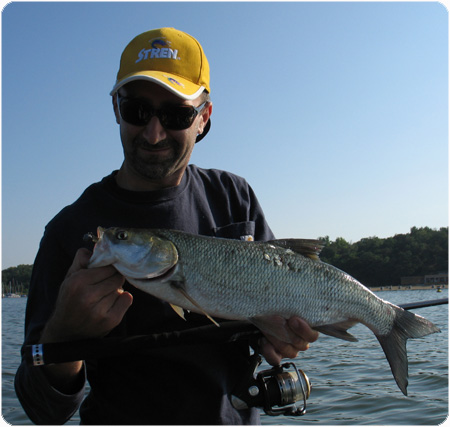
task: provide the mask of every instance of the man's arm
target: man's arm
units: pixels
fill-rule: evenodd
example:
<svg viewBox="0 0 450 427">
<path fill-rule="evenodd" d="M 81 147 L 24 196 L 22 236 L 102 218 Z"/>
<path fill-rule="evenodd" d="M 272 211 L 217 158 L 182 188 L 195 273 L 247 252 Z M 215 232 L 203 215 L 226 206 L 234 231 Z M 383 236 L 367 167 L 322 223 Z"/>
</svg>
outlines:
<svg viewBox="0 0 450 427">
<path fill-rule="evenodd" d="M 45 326 L 39 343 L 62 342 L 103 336 L 119 324 L 132 302 L 132 295 L 122 290 L 124 279 L 112 266 L 91 269 L 87 269 L 91 252 L 81 248 L 77 253 L 60 288 L 53 313 Z M 41 367 L 29 367 L 23 361 L 17 373 L 15 382 L 16 392 L 25 410 L 32 421 L 38 424 L 53 424 L 66 422 L 78 408 L 84 396 L 84 388 L 86 377 L 83 361 L 77 361 L 68 363 L 48 365 Z"/>
</svg>

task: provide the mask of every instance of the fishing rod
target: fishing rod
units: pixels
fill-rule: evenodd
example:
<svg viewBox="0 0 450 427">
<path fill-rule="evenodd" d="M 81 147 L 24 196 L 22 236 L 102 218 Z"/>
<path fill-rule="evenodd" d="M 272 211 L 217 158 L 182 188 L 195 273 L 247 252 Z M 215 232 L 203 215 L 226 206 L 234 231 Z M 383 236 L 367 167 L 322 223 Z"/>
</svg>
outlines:
<svg viewBox="0 0 450 427">
<path fill-rule="evenodd" d="M 69 342 L 25 345 L 23 350 L 25 362 L 30 365 L 36 366 L 90 359 L 96 359 L 121 356 L 126 354 L 139 353 L 144 354 L 158 348 L 197 344 L 211 344 L 228 343 L 244 339 L 254 339 L 262 336 L 261 332 L 252 323 L 245 321 L 228 321 L 220 324 L 220 328 L 214 325 L 200 327 L 178 331 L 148 335 L 142 335 L 127 337 L 112 337 L 81 340 Z M 407 310 L 439 305 L 448 303 L 448 298 L 442 298 L 433 300 L 402 304 L 400 307 Z"/>
<path fill-rule="evenodd" d="M 145 353 L 152 350 L 166 347 L 208 343 L 212 344 L 227 343 L 259 336 L 260 332 L 252 323 L 244 321 L 228 321 L 220 324 L 220 329 L 215 325 L 211 325 L 178 331 L 147 335 L 139 335 L 127 337 L 115 337 L 97 338 L 67 342 L 26 345 L 23 350 L 26 363 L 34 366 L 83 360 L 92 358 L 97 359 L 119 356 L 136 353 Z"/>
<path fill-rule="evenodd" d="M 407 310 L 426 307 L 439 305 L 444 304 L 448 304 L 448 298 L 442 298 L 440 299 L 439 299 L 424 301 L 412 303 L 408 303 L 400 305 L 398 306 L 400 307 L 406 310 Z"/>
</svg>

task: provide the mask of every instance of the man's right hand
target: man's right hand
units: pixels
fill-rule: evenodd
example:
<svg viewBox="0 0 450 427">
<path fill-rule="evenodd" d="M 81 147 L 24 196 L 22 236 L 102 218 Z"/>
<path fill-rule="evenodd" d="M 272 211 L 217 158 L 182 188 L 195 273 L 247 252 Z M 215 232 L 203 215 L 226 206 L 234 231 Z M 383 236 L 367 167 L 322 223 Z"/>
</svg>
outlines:
<svg viewBox="0 0 450 427">
<path fill-rule="evenodd" d="M 89 250 L 79 249 L 76 254 L 73 262 L 60 288 L 54 312 L 43 331 L 40 342 L 60 342 L 80 339 L 100 337 L 104 336 L 119 324 L 132 302 L 131 294 L 123 291 L 122 287 L 125 280 L 114 267 L 110 266 L 88 269 L 87 267 L 91 254 Z"/>
<path fill-rule="evenodd" d="M 72 341 L 73 340 L 99 337 L 103 337 L 119 324 L 132 302 L 132 295 L 122 289 L 125 279 L 111 266 L 87 269 L 91 253 L 86 249 L 78 249 L 73 262 L 60 288 L 53 315 L 46 324 L 40 339 L 40 343 Z M 82 361 L 45 366 L 46 373 L 53 386 L 65 393 L 72 393 L 76 387 L 76 381 L 82 368 Z"/>
</svg>

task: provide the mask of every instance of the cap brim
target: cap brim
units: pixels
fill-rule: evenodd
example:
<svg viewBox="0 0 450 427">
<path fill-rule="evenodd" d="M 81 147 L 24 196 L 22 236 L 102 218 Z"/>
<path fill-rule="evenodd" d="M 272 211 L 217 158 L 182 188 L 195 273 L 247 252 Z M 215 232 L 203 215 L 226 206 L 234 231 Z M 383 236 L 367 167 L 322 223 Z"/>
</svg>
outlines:
<svg viewBox="0 0 450 427">
<path fill-rule="evenodd" d="M 169 73 L 157 71 L 148 71 L 130 74 L 119 81 L 117 81 L 109 95 L 114 95 L 119 89 L 119 88 L 132 81 L 141 80 L 153 82 L 161 86 L 181 98 L 187 100 L 192 100 L 197 98 L 205 90 L 204 86 L 197 85 L 181 77 Z"/>
</svg>

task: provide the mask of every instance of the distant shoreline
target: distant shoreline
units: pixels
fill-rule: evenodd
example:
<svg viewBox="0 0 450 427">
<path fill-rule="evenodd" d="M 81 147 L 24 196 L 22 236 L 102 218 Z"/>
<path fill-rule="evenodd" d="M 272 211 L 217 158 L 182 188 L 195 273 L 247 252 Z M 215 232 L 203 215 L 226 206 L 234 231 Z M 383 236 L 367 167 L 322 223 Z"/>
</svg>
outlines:
<svg viewBox="0 0 450 427">
<path fill-rule="evenodd" d="M 448 285 L 438 285 L 440 286 L 432 285 L 392 285 L 392 286 L 370 287 L 368 288 L 372 291 L 383 291 L 406 290 L 434 290 L 437 292 L 442 289 L 448 289 Z"/>
</svg>

